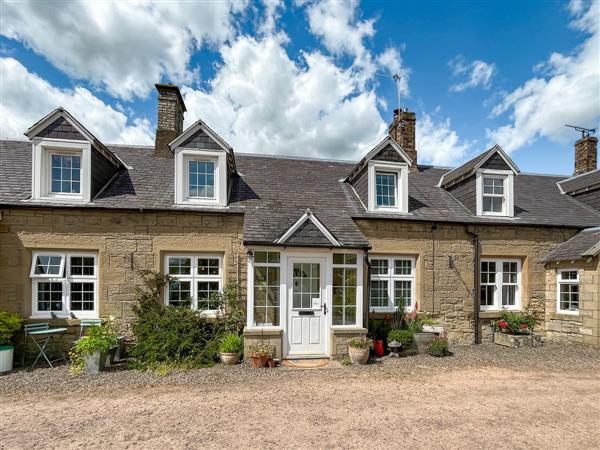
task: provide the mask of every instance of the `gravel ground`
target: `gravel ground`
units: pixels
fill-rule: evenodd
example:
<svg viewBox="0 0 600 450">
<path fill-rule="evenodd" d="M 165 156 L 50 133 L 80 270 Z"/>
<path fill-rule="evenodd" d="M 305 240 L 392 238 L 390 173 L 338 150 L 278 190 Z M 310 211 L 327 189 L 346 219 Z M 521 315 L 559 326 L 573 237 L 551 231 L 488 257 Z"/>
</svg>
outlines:
<svg viewBox="0 0 600 450">
<path fill-rule="evenodd" d="M 514 350 L 491 345 L 456 348 L 453 358 L 435 358 L 422 355 L 356 367 L 313 369 L 252 369 L 241 365 L 177 372 L 164 376 L 127 370 L 117 370 L 96 375 L 71 376 L 65 367 L 16 372 L 0 377 L 0 449 L 108 447 L 119 448 L 220 448 L 229 447 L 262 448 L 286 447 L 299 448 L 377 448 L 404 446 L 415 448 L 485 448 L 501 446 L 507 448 L 600 448 L 600 351 L 579 346 L 546 344 L 543 348 Z"/>
</svg>

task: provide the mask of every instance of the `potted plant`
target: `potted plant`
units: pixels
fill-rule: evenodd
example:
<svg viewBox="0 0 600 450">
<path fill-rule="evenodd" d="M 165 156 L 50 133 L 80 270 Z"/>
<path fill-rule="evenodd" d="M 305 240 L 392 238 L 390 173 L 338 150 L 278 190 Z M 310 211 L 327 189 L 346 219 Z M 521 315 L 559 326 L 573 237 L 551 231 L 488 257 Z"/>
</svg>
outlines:
<svg viewBox="0 0 600 450">
<path fill-rule="evenodd" d="M 97 373 L 104 369 L 111 348 L 116 348 L 117 342 L 117 336 L 115 331 L 104 323 L 103 325 L 91 327 L 88 332 L 88 334 L 75 342 L 75 352 L 83 358 L 84 366 L 85 373 Z"/>
<path fill-rule="evenodd" d="M 395 329 L 390 331 L 387 338 L 388 344 L 395 341 L 401 344 L 401 349 L 405 351 L 410 348 L 414 340 L 413 333 L 409 330 L 401 330 Z"/>
<path fill-rule="evenodd" d="M 369 327 L 370 335 L 373 341 L 373 346 L 374 352 L 376 356 L 381 357 L 385 355 L 385 344 L 384 340 L 390 330 L 389 319 L 390 317 L 386 316 L 382 319 L 369 319 Z"/>
<path fill-rule="evenodd" d="M 365 337 L 356 337 L 348 340 L 348 347 L 349 355 L 351 359 L 353 364 L 363 365 L 367 364 L 369 356 L 370 349 L 372 344 L 371 340 Z"/>
<path fill-rule="evenodd" d="M 13 368 L 14 346 L 12 342 L 13 335 L 21 328 L 22 322 L 22 318 L 17 314 L 0 311 L 0 373 L 11 371 Z"/>
<path fill-rule="evenodd" d="M 494 343 L 504 346 L 513 347 L 518 347 L 529 346 L 536 347 L 541 345 L 541 337 L 533 334 L 534 328 L 537 323 L 535 316 L 530 311 L 520 312 L 502 311 L 501 319 L 492 322 L 492 326 L 494 333 Z"/>
<path fill-rule="evenodd" d="M 220 342 L 219 347 L 219 352 L 220 358 L 223 364 L 228 365 L 234 365 L 238 363 L 241 355 L 243 351 L 243 340 L 237 333 L 229 332 L 223 336 Z"/>
<path fill-rule="evenodd" d="M 274 347 L 270 345 L 264 340 L 262 340 L 258 343 L 251 346 L 250 345 L 252 367 L 256 368 L 269 367 L 273 365 L 273 360 L 272 355 L 274 351 Z"/>
</svg>

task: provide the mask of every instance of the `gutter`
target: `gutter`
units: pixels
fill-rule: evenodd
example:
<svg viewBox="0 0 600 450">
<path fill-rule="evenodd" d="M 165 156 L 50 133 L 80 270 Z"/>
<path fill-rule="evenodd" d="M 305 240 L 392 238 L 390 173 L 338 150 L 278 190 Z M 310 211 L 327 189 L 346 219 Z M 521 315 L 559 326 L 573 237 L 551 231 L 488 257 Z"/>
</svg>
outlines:
<svg viewBox="0 0 600 450">
<path fill-rule="evenodd" d="M 479 296 L 480 298 L 480 239 L 479 234 L 470 230 L 468 225 L 465 228 L 465 232 L 473 237 L 473 259 L 474 269 L 473 302 L 474 328 L 474 344 L 481 344 L 480 323 Z"/>
</svg>

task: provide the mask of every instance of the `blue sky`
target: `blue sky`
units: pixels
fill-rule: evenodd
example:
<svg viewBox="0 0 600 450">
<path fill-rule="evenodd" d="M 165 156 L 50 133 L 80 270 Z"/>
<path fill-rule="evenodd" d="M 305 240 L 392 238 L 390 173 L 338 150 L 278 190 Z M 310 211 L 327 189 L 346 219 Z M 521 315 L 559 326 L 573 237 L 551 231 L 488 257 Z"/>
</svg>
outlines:
<svg viewBox="0 0 600 450">
<path fill-rule="evenodd" d="M 417 112 L 419 162 L 453 166 L 497 143 L 507 150 L 523 171 L 570 174 L 573 166 L 573 143 L 579 135 L 563 126 L 567 123 L 596 128 L 600 121 L 600 4 L 582 1 L 498 2 L 345 2 L 223 2 L 153 3 L 128 4 L 106 3 L 66 3 L 60 6 L 31 2 L 2 2 L 0 29 L 1 72 L 0 87 L 0 137 L 22 138 L 23 130 L 54 108 L 62 104 L 106 143 L 152 144 L 156 112 L 155 82 L 175 82 L 181 86 L 188 109 L 186 125 L 201 117 L 239 151 L 349 159 L 357 159 L 382 138 L 396 104 L 396 85 L 388 74 L 401 73 L 401 105 Z"/>
</svg>

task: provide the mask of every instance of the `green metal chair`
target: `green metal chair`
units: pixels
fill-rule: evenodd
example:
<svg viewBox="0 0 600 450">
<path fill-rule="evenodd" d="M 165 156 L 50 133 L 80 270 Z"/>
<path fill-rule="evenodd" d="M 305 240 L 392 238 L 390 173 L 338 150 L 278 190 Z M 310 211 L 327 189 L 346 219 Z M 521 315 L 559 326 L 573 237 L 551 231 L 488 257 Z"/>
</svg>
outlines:
<svg viewBox="0 0 600 450">
<path fill-rule="evenodd" d="M 84 335 L 84 331 L 86 327 L 87 328 L 94 326 L 100 326 L 102 322 L 101 319 L 81 319 L 80 322 L 80 331 L 79 338 L 80 338 Z"/>
<path fill-rule="evenodd" d="M 50 367 L 53 367 L 52 363 L 62 360 L 66 362 L 67 360 L 66 356 L 62 350 L 60 352 L 60 357 L 51 361 L 47 353 L 48 345 L 55 342 L 55 336 L 60 335 L 62 344 L 62 338 L 67 329 L 63 327 L 55 328 L 50 328 L 49 323 L 47 322 L 24 324 L 24 346 L 26 347 L 28 335 L 38 349 L 37 357 L 31 367 L 33 369 L 41 357 L 43 357 Z M 23 362 L 22 366 L 24 366 L 24 362 L 25 352 L 23 354 Z"/>
</svg>

